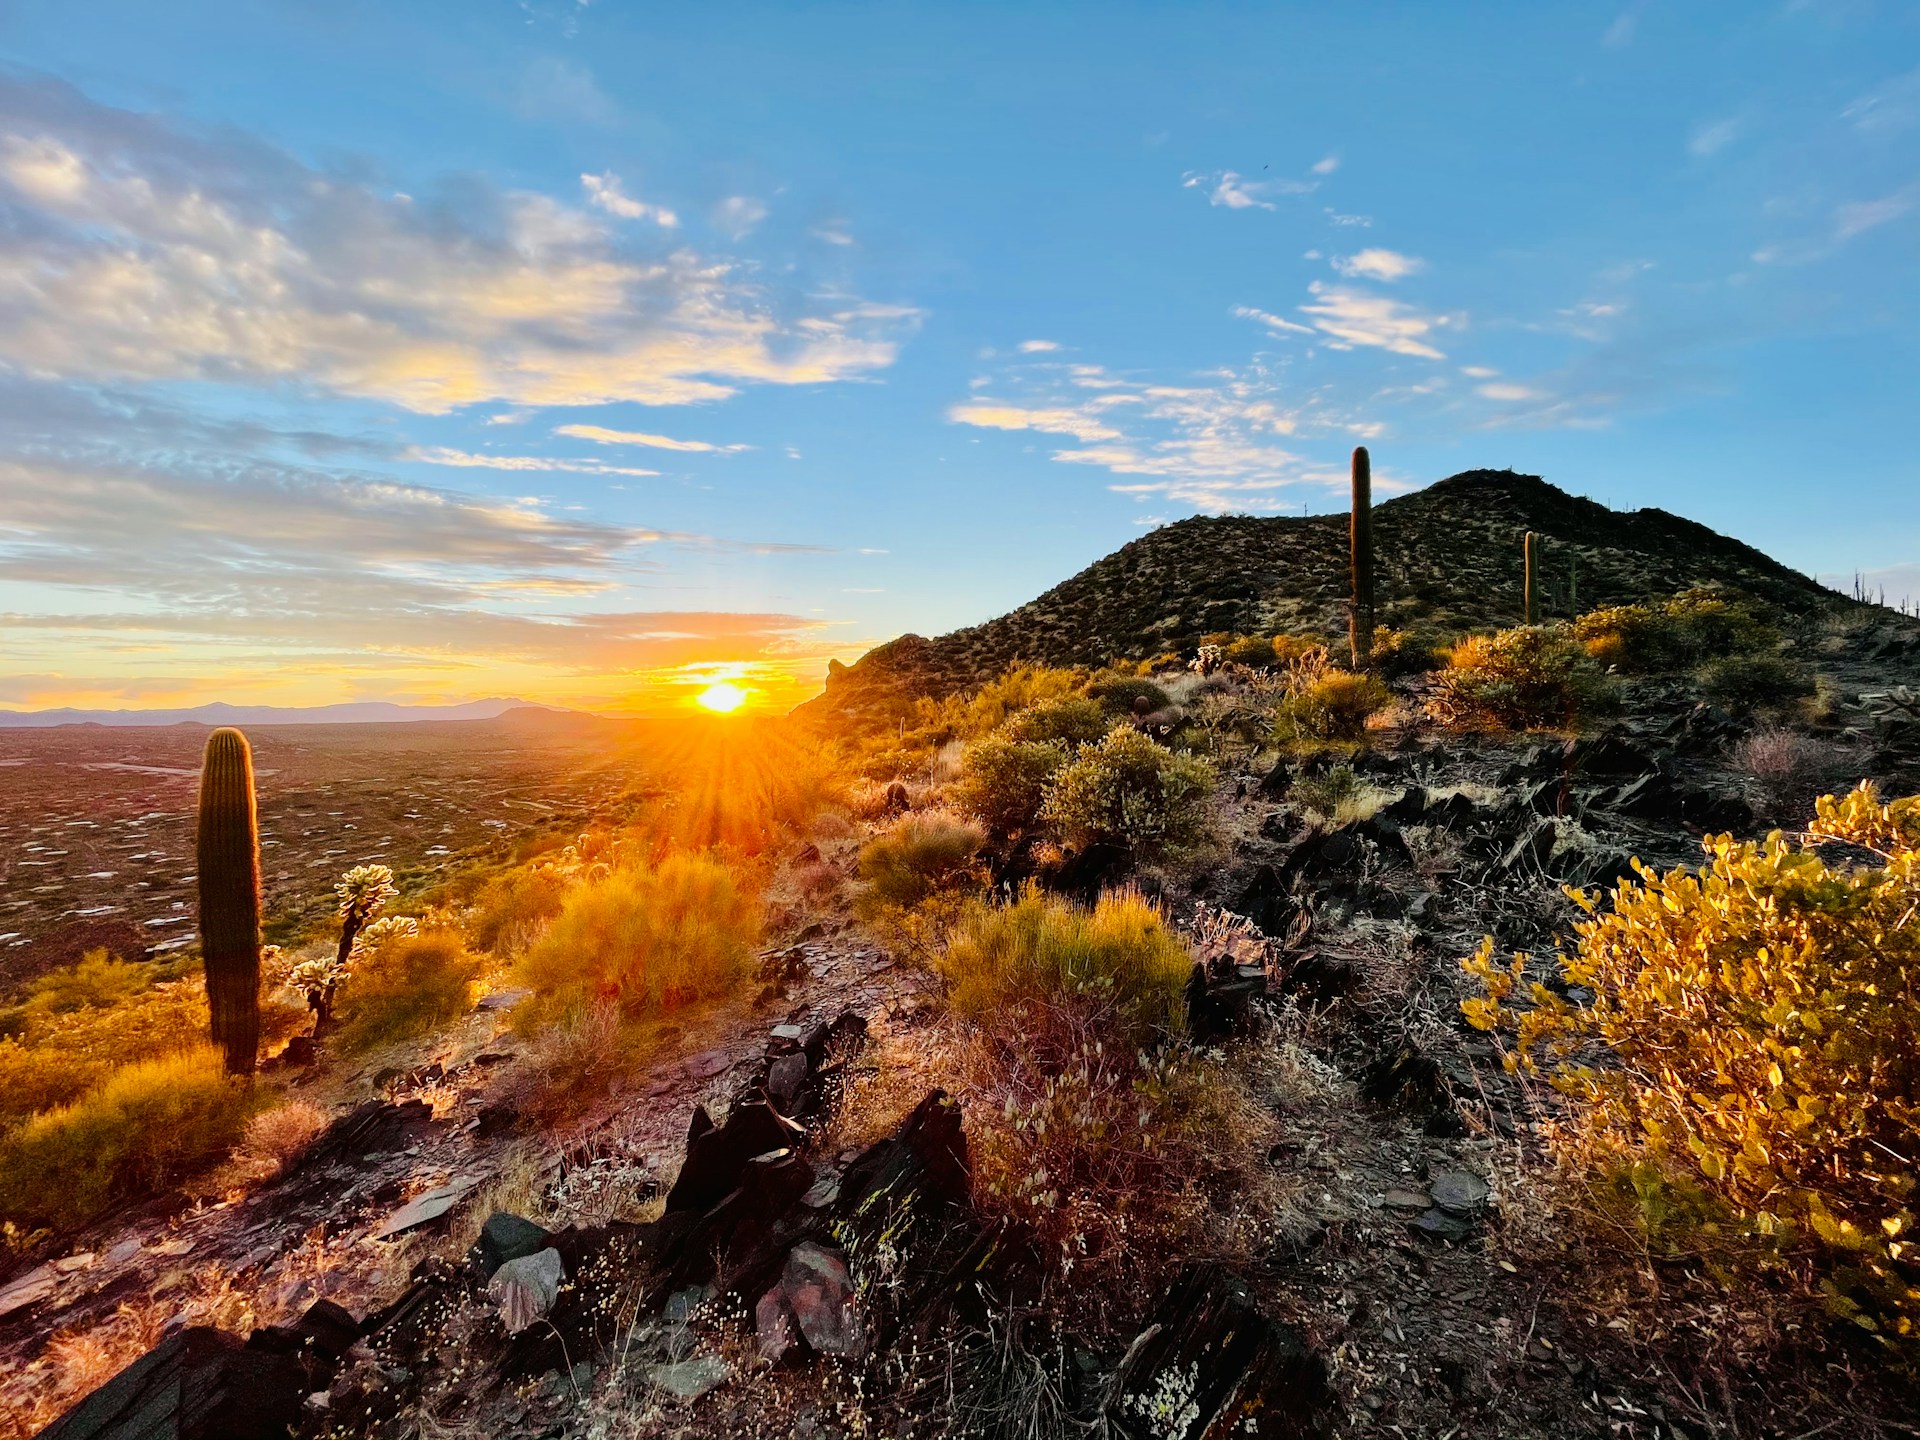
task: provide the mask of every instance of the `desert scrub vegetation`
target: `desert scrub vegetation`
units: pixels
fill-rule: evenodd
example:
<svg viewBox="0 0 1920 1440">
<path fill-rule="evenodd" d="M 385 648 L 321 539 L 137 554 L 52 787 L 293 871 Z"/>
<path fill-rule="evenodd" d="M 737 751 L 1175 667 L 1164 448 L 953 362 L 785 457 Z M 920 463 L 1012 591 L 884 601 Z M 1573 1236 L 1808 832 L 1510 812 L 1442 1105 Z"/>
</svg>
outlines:
<svg viewBox="0 0 1920 1440">
<path fill-rule="evenodd" d="M 1573 1104 L 1555 1139 L 1568 1163 L 1628 1179 L 1643 1197 L 1657 1184 L 1683 1200 L 1696 1193 L 1707 1201 L 1667 1207 L 1691 1213 L 1697 1238 L 1725 1264 L 1775 1266 L 1811 1274 L 1830 1311 L 1916 1358 L 1920 1327 L 1920 1251 L 1916 1251 L 1916 1158 L 1920 1144 L 1920 797 L 1884 803 L 1864 785 L 1844 797 L 1821 797 L 1804 849 L 1776 832 L 1760 843 L 1710 836 L 1705 866 L 1622 883 L 1605 912 L 1594 895 L 1575 893 L 1585 911 L 1573 953 L 1558 961 L 1566 983 L 1590 990 L 1594 1003 L 1579 1008 L 1527 976 L 1525 955 L 1502 964 L 1489 938 L 1465 966 L 1485 992 L 1463 1004 L 1473 1025 L 1515 1032 L 1514 1065 L 1547 1073 Z"/>
<path fill-rule="evenodd" d="M 1451 650 L 1427 705 L 1437 721 L 1454 728 L 1509 730 L 1569 728 L 1611 708 L 1615 697 L 1611 683 L 1568 626 L 1522 626 L 1488 635 L 1468 637 Z"/>
<path fill-rule="evenodd" d="M 889 909 L 910 910 L 940 895 L 977 887 L 981 880 L 975 862 L 987 839 L 981 827 L 945 812 L 922 812 L 906 815 L 861 848 L 856 869 L 864 887 L 857 906 L 869 918 Z"/>
<path fill-rule="evenodd" d="M 992 836 L 1003 839 L 1034 830 L 1040 818 L 1048 787 L 1069 759 L 1069 746 L 1057 740 L 1019 740 L 1006 733 L 994 733 L 968 747 L 963 758 L 960 782 L 954 796 L 960 808 L 980 821 Z"/>
<path fill-rule="evenodd" d="M 629 864 L 589 878 L 570 892 L 559 914 L 518 963 L 518 977 L 535 992 L 515 1012 L 516 1026 L 534 1030 L 598 1003 L 611 1004 L 626 1019 L 638 1019 L 717 997 L 738 988 L 750 972 L 764 922 L 759 890 L 745 869 L 712 855 L 681 852 L 649 865 Z"/>
<path fill-rule="evenodd" d="M 1391 693 L 1376 676 L 1324 668 L 1295 686 L 1291 685 L 1275 711 L 1275 738 L 1284 743 L 1337 741 L 1354 742 L 1364 738 L 1369 719 L 1391 701 Z"/>
<path fill-rule="evenodd" d="M 341 984 L 335 1004 L 341 1019 L 337 1040 L 349 1053 L 428 1033 L 462 1016 L 471 1004 L 473 989 L 484 971 L 484 961 L 469 951 L 459 933 L 447 927 L 425 930 L 399 925 L 375 935 L 382 922 L 377 921 L 364 932 L 368 940 Z"/>
<path fill-rule="evenodd" d="M 1811 669 L 1778 652 L 1727 655 L 1703 664 L 1694 674 L 1703 694 L 1727 709 L 1744 715 L 1762 709 L 1777 709 L 1816 693 L 1816 681 Z"/>
<path fill-rule="evenodd" d="M 1261 1185 L 1256 1163 L 1274 1122 L 1220 1058 L 1191 1049 L 1184 1039 L 1184 990 L 1194 959 L 1154 907 L 1133 892 L 1110 893 L 1088 910 L 1029 889 L 1009 905 L 976 904 L 955 929 L 938 966 L 947 983 L 950 1013 L 939 1078 L 960 1100 L 968 1125 L 976 1199 L 986 1213 L 1015 1224 L 1044 1259 L 1050 1282 L 1064 1282 L 1095 1307 L 1128 1304 L 1121 1276 L 1137 1276 L 1206 1234 L 1221 1243 L 1222 1191 Z"/>
<path fill-rule="evenodd" d="M 1630 674 L 1652 674 L 1688 669 L 1719 656 L 1754 653 L 1777 646 L 1780 637 L 1747 598 L 1701 586 L 1664 601 L 1615 606 L 1589 612 L 1572 623 L 1575 636 L 1599 664 Z"/>
<path fill-rule="evenodd" d="M 260 1097 L 249 1086 L 228 1076 L 221 1051 L 204 1045 L 122 1066 L 76 1100 L 39 1112 L 0 1136 L 0 1214 L 18 1226 L 66 1229 L 99 1215 L 114 1204 L 147 1195 L 224 1157 L 241 1138 Z"/>
<path fill-rule="evenodd" d="M 517 956 L 542 933 L 548 923 L 561 911 L 570 881 L 554 863 L 537 861 L 489 878 L 474 902 L 465 926 L 468 941 L 475 949 L 503 957 Z"/>
<path fill-rule="evenodd" d="M 1115 844 L 1140 857 L 1198 841 L 1206 831 L 1205 805 L 1215 783 L 1214 769 L 1202 759 L 1169 751 L 1144 734 L 1127 727 L 1116 727 L 1098 742 L 1083 746 L 1048 788 L 1041 816 L 1071 845 Z"/>
</svg>

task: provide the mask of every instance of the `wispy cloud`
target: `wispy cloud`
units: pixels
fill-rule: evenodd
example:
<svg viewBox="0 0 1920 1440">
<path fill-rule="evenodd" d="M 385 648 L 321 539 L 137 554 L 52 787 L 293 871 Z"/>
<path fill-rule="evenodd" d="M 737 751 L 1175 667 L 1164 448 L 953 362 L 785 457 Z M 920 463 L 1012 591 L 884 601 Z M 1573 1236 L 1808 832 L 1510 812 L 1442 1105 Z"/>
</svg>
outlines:
<svg viewBox="0 0 1920 1440">
<path fill-rule="evenodd" d="M 401 456 L 406 460 L 447 467 L 533 472 L 559 472 L 636 477 L 657 476 L 660 472 L 654 470 L 614 466 L 595 461 L 520 455 L 503 455 L 465 451 L 448 447 L 409 447 Z"/>
<path fill-rule="evenodd" d="M 107 107 L 56 81 L 0 77 L 0 199 L 17 217 L 0 234 L 0 308 L 7 315 L 9 359 L 37 374 L 95 379 L 196 379 L 310 385 L 434 413 L 486 401 L 535 406 L 630 401 L 657 405 L 721 399 L 745 384 L 808 384 L 853 379 L 889 365 L 916 316 L 912 309 L 843 299 L 784 311 L 740 266 L 683 249 L 643 259 L 618 249 L 602 218 L 544 195 L 497 191 L 470 179 L 418 196 L 352 175 L 314 169 L 284 153 L 225 134 L 201 134 L 154 116 Z"/>
<path fill-rule="evenodd" d="M 714 222 L 721 231 L 736 240 L 742 238 L 764 221 L 769 213 L 769 208 L 762 200 L 748 196 L 740 195 L 726 198 L 714 208 Z"/>
<path fill-rule="evenodd" d="M 1058 342 L 1041 339 L 1032 339 L 1020 342 L 1018 348 L 1021 353 L 1039 353 L 1056 351 L 1061 348 Z"/>
<path fill-rule="evenodd" d="M 743 444 L 717 445 L 704 441 L 684 440 L 651 433 L 620 430 L 589 424 L 569 424 L 556 427 L 554 434 L 609 445 L 632 445 L 671 451 L 701 453 L 737 453 L 747 451 L 752 447 Z"/>
<path fill-rule="evenodd" d="M 1189 172 L 1182 180 L 1183 188 L 1198 189 L 1206 193 L 1211 205 L 1236 210 L 1257 208 L 1272 211 L 1278 208 L 1270 196 L 1305 195 L 1318 189 L 1318 181 L 1277 178 L 1251 178 L 1231 170 L 1211 173 Z"/>
<path fill-rule="evenodd" d="M 1336 257 L 1330 262 L 1337 272 L 1350 278 L 1365 278 L 1393 283 L 1425 269 L 1424 260 L 1383 248 L 1366 248 L 1351 256 Z"/>
<path fill-rule="evenodd" d="M 1032 408 L 979 399 L 951 407 L 947 416 L 954 422 L 978 427 L 1012 431 L 1031 430 L 1049 434 L 1068 435 L 1085 442 L 1120 438 L 1121 432 L 1081 409 L 1053 407 Z"/>
<path fill-rule="evenodd" d="M 1732 117 L 1704 124 L 1695 128 L 1688 138 L 1687 147 L 1688 153 L 1696 158 L 1704 159 L 1713 157 L 1740 138 L 1745 128 L 1745 121 L 1738 117 Z"/>
<path fill-rule="evenodd" d="M 599 175 L 581 174 L 581 182 L 590 202 L 598 208 L 620 218 L 651 221 L 664 228 L 676 228 L 679 223 L 678 216 L 672 210 L 633 199 L 624 192 L 618 179 L 610 171 Z"/>
<path fill-rule="evenodd" d="M 1314 282 L 1308 287 L 1315 300 L 1300 307 L 1331 345 L 1376 347 L 1399 354 L 1439 360 L 1446 357 L 1427 338 L 1437 330 L 1463 325 L 1461 316 L 1432 314 L 1401 300 L 1350 287 Z"/>
<path fill-rule="evenodd" d="M 1877 136 L 1898 134 L 1920 124 L 1920 69 L 1916 69 L 1894 79 L 1862 96 L 1843 110 L 1843 117 L 1862 133 Z"/>
</svg>

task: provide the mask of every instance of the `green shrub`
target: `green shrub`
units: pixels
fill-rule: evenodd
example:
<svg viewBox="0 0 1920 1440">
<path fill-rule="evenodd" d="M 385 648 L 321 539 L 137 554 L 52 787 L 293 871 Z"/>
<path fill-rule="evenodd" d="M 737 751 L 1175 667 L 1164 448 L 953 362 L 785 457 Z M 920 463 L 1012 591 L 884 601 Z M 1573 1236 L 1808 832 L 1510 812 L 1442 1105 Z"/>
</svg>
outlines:
<svg viewBox="0 0 1920 1440">
<path fill-rule="evenodd" d="M 80 1099 L 34 1116 L 0 1139 L 0 1215 L 21 1226 L 72 1227 L 118 1204 L 146 1196 L 224 1156 L 241 1137 L 255 1104 L 247 1087 L 227 1076 L 222 1053 L 207 1045 L 120 1068 Z"/>
<path fill-rule="evenodd" d="M 1205 803 L 1214 783 L 1213 770 L 1204 760 L 1172 753 L 1134 729 L 1119 726 L 1099 742 L 1086 746 L 1060 771 L 1049 792 L 1042 814 L 1070 844 L 1115 843 L 1141 855 L 1195 840 L 1205 831 Z"/>
<path fill-rule="evenodd" d="M 1148 678 L 1107 673 L 1095 678 L 1088 687 L 1088 695 L 1097 701 L 1110 717 L 1127 717 L 1139 713 L 1154 713 L 1166 710 L 1175 702 L 1163 687 Z M 1177 667 L 1179 657 L 1174 654 L 1171 659 Z"/>
<path fill-rule="evenodd" d="M 977 825 L 940 812 L 919 812 L 902 817 L 887 831 L 867 843 L 859 854 L 858 873 L 867 886 L 861 898 L 862 909 L 870 914 L 884 908 L 912 909 L 938 894 L 965 887 L 975 882 L 975 861 L 987 838 Z"/>
<path fill-rule="evenodd" d="M 1284 697 L 1276 712 L 1276 737 L 1284 742 L 1307 740 L 1352 742 L 1365 737 L 1368 718 L 1391 702 L 1391 694 L 1380 680 L 1371 675 L 1329 670 Z"/>
<path fill-rule="evenodd" d="M 1709 662 L 1696 672 L 1696 680 L 1707 697 L 1733 711 L 1744 713 L 1763 708 L 1772 708 L 1815 693 L 1815 678 L 1809 669 L 1779 653 L 1731 654 Z"/>
<path fill-rule="evenodd" d="M 1436 636 L 1425 630 L 1379 628 L 1375 631 L 1371 659 L 1373 672 L 1383 677 L 1393 679 L 1434 670 L 1445 662 L 1446 654 L 1445 648 Z"/>
<path fill-rule="evenodd" d="M 1597 663 L 1628 673 L 1645 674 L 1687 669 L 1714 657 L 1755 652 L 1778 643 L 1778 634 L 1761 619 L 1752 600 L 1705 587 L 1690 590 L 1665 601 L 1610 607 L 1585 614 L 1574 622 L 1574 633 Z"/>
<path fill-rule="evenodd" d="M 1023 742 L 1056 742 L 1072 747 L 1102 738 L 1109 727 L 1109 721 L 1099 702 L 1085 696 L 1074 696 L 1046 702 L 1016 714 L 1005 725 L 1002 732 L 1010 739 Z"/>
<path fill-rule="evenodd" d="M 1023 663 L 1010 666 L 1006 671 L 968 696 L 950 698 L 941 708 L 943 719 L 954 738 L 975 739 L 997 730 L 1017 714 L 1046 704 L 1080 697 L 1086 681 L 1083 672 Z"/>
<path fill-rule="evenodd" d="M 1032 830 L 1044 805 L 1046 788 L 1069 759 L 1066 745 L 1056 741 L 1021 741 L 997 733 L 972 744 L 964 754 L 957 799 L 962 809 L 980 821 L 992 835 L 1002 838 Z"/>
<path fill-rule="evenodd" d="M 764 919 L 758 891 L 724 862 L 706 855 L 675 853 L 654 866 L 622 868 L 572 890 L 560 914 L 521 960 L 517 973 L 536 993 L 514 1014 L 518 1025 L 537 1027 L 603 1000 L 629 1018 L 643 1017 L 715 997 L 737 987 L 750 974 Z"/>
<path fill-rule="evenodd" d="M 1476 1027 L 1515 1027 L 1521 1063 L 1547 1069 L 1577 1103 L 1561 1141 L 1578 1160 L 1643 1166 L 1708 1189 L 1774 1251 L 1820 1252 L 1830 1307 L 1865 1328 L 1911 1343 L 1920 1333 L 1920 1209 L 1910 1157 L 1920 1154 L 1920 1051 L 1915 1045 L 1916 975 L 1920 975 L 1920 798 L 1884 803 L 1865 785 L 1843 799 L 1821 798 L 1810 834 L 1876 857 L 1871 863 L 1831 862 L 1775 833 L 1760 844 L 1710 836 L 1705 867 L 1622 883 L 1605 913 L 1586 895 L 1576 954 L 1559 962 L 1567 982 L 1593 992 L 1592 1005 L 1577 1007 L 1525 976 L 1525 955 L 1500 965 L 1490 938 L 1466 967 L 1487 991 L 1462 1007 Z M 1585 1063 L 1594 1041 L 1610 1050 L 1613 1064 Z M 1520 1011 L 1510 1003 L 1524 993 L 1531 1007 Z"/>
<path fill-rule="evenodd" d="M 412 934 L 398 933 L 373 940 L 355 961 L 334 1001 L 342 1020 L 340 1043 L 350 1051 L 424 1034 L 461 1017 L 471 1004 L 473 986 L 483 973 L 484 963 L 467 950 L 460 936 L 451 930 L 441 929 Z"/>
<path fill-rule="evenodd" d="M 1289 795 L 1294 802 L 1330 820 L 1339 818 L 1342 808 L 1351 806 L 1361 793 L 1361 783 L 1351 767 L 1342 765 L 1332 767 L 1317 775 L 1303 775 L 1291 784 Z"/>
<path fill-rule="evenodd" d="M 1194 961 L 1184 945 L 1166 926 L 1159 910 L 1131 890 L 1105 895 L 1091 911 L 1048 897 L 1030 885 L 1012 905 L 979 904 L 969 911 L 950 940 L 939 965 L 949 984 L 949 1001 L 959 1014 L 974 1019 L 1011 1015 L 1023 1006 L 1075 997 L 1089 998 L 1118 1015 L 1110 1038 L 1133 1049 L 1183 1028 L 1185 1016 L 1185 989 Z"/>
<path fill-rule="evenodd" d="M 1611 686 L 1585 648 L 1565 626 L 1516 627 L 1490 636 L 1472 636 L 1455 646 L 1439 676 L 1429 708 L 1442 723 L 1463 728 L 1527 729 L 1571 726 L 1610 707 L 1613 697 Z"/>
</svg>

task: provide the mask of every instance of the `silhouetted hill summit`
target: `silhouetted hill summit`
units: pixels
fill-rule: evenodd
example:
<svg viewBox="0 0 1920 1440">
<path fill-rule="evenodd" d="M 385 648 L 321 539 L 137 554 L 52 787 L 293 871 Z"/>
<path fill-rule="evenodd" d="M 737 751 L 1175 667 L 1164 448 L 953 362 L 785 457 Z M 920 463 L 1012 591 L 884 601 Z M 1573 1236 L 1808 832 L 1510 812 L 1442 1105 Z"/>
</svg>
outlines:
<svg viewBox="0 0 1920 1440">
<path fill-rule="evenodd" d="M 1086 665 L 1183 649 L 1212 632 L 1345 634 L 1348 518 L 1345 512 L 1307 517 L 1193 517 L 1145 534 L 1006 616 L 933 639 L 905 635 L 830 673 L 826 694 L 803 709 L 816 715 L 866 707 L 868 699 L 904 691 L 937 694 L 984 679 L 1015 660 Z M 1458 630 L 1520 623 L 1523 601 L 1522 535 L 1536 532 L 1540 610 L 1545 619 L 1606 605 L 1663 597 L 1697 584 L 1736 586 L 1801 619 L 1852 602 L 1748 545 L 1657 507 L 1621 512 L 1516 471 L 1472 470 L 1374 506 L 1380 623 Z"/>
</svg>

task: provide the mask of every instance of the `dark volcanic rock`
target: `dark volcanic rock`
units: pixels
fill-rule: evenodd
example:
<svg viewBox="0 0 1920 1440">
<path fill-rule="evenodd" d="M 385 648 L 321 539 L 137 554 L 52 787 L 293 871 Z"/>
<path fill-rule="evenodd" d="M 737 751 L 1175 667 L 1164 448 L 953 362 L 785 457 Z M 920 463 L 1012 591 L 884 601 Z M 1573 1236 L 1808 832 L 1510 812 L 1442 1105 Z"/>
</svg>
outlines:
<svg viewBox="0 0 1920 1440">
<path fill-rule="evenodd" d="M 1261 1314 L 1242 1281 L 1215 1263 L 1191 1266 L 1154 1313 L 1150 1325 L 1133 1343 L 1112 1379 L 1101 1415 L 1111 1433 L 1133 1440 L 1192 1440 L 1249 1434 L 1293 1440 L 1322 1433 L 1332 1402 L 1325 1364 L 1298 1332 Z"/>
<path fill-rule="evenodd" d="M 231 1334 L 205 1327 L 190 1327 L 169 1338 L 115 1376 L 42 1432 L 42 1440 L 283 1440 L 300 1415 L 309 1384 L 303 1366 L 289 1355 L 247 1347 Z"/>
</svg>

